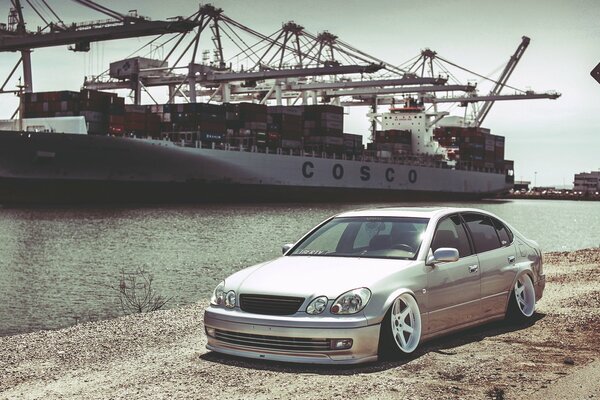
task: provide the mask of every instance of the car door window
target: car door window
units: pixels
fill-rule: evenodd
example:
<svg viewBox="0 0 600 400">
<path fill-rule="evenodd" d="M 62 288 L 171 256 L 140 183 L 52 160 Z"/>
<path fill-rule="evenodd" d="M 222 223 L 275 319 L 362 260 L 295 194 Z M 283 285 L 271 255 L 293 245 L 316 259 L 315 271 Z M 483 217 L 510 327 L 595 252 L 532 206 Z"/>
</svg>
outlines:
<svg viewBox="0 0 600 400">
<path fill-rule="evenodd" d="M 466 224 L 471 234 L 475 246 L 475 250 L 477 253 L 481 253 L 499 248 L 502 246 L 499 238 L 491 219 L 489 217 L 479 214 L 465 214 L 463 216 Z"/>
<path fill-rule="evenodd" d="M 431 247 L 432 251 L 436 250 L 443 247 L 450 248 L 456 248 L 459 252 L 459 257 L 464 257 L 472 254 L 468 238 L 464 226 L 462 225 L 459 215 L 448 217 L 442 220 L 437 227 Z"/>
<path fill-rule="evenodd" d="M 494 218 L 491 218 L 493 224 L 496 229 L 497 233 L 503 247 L 504 246 L 509 245 L 512 241 L 512 234 L 504 224 L 498 220 Z"/>
</svg>

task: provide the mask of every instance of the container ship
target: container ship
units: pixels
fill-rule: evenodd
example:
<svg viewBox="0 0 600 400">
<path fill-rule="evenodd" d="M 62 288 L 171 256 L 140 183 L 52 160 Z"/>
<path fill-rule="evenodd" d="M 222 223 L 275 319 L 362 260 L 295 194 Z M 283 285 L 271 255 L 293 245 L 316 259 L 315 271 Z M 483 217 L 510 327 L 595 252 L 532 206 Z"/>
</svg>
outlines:
<svg viewBox="0 0 600 400">
<path fill-rule="evenodd" d="M 440 118 L 437 113 L 428 113 L 422 104 L 410 97 L 405 104 L 378 115 L 381 129 L 374 132 L 372 142 L 364 146 L 362 135 L 344 133 L 343 107 L 329 105 L 273 106 L 251 103 L 196 103 L 153 105 L 126 105 L 124 99 L 112 93 L 92 90 L 24 93 L 21 100 L 23 119 L 0 122 L 0 203 L 25 203 L 189 202 L 364 201 L 376 200 L 400 201 L 420 199 L 473 199 L 491 196 L 509 189 L 513 181 L 513 162 L 504 159 L 504 138 L 490 134 L 486 129 L 436 125 Z"/>
<path fill-rule="evenodd" d="M 110 18 L 104 20 L 65 24 L 48 2 L 27 3 L 37 15 L 55 15 L 36 31 L 28 30 L 20 0 L 13 0 L 7 24 L 0 24 L 0 52 L 19 52 L 21 56 L 0 89 L 1 94 L 20 65 L 24 82 L 19 84 L 19 119 L 0 121 L 0 204 L 98 203 L 340 201 L 383 201 L 479 199 L 507 191 L 513 185 L 514 163 L 505 159 L 505 140 L 481 126 L 495 100 L 558 99 L 558 92 L 537 93 L 507 86 L 507 81 L 531 40 L 525 36 L 497 79 L 483 77 L 494 87 L 485 95 L 478 95 L 474 84 L 460 84 L 450 67 L 472 75 L 472 71 L 448 61 L 428 48 L 400 67 L 356 49 L 327 30 L 314 35 L 292 20 L 268 36 L 226 16 L 221 9 L 208 4 L 200 5 L 192 15 L 157 21 L 138 15 L 136 9 L 124 14 L 88 0 L 78 4 Z M 68 45 L 74 52 L 90 52 L 90 43 L 155 35 L 141 50 L 150 45 L 150 54 L 168 53 L 163 60 L 137 56 L 114 61 L 102 75 L 86 77 L 81 91 L 34 92 L 30 52 L 34 49 Z M 344 128 L 344 107 L 368 106 L 371 131 L 367 144 L 362 136 Z M 471 122 L 437 111 L 441 103 L 478 104 L 484 102 Z M 168 101 L 160 105 L 147 89 L 161 87 L 168 90 Z M 129 90 L 133 105 L 111 91 Z M 143 106 L 143 90 L 155 104 Z M 511 95 L 500 94 L 505 86 L 516 91 Z M 188 102 L 176 103 L 182 96 Z"/>
</svg>

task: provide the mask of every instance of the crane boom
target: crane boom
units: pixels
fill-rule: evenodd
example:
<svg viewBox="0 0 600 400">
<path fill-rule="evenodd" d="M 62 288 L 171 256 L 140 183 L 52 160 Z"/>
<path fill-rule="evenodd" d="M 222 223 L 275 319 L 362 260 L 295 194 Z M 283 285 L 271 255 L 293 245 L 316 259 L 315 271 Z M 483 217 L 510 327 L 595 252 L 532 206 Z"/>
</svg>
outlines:
<svg viewBox="0 0 600 400">
<path fill-rule="evenodd" d="M 521 58 L 530 42 L 530 38 L 526 36 L 522 36 L 522 41 L 515 52 L 511 57 L 504 69 L 494 88 L 489 94 L 491 97 L 499 95 Z M 472 126 L 480 127 L 489 112 L 495 101 L 493 98 L 485 102 L 476 116 L 473 122 Z"/>
<path fill-rule="evenodd" d="M 187 20 L 175 21 L 153 21 L 141 20 L 134 23 L 124 23 L 100 25 L 96 27 L 83 29 L 77 29 L 77 26 L 70 30 L 42 33 L 23 33 L 19 35 L 5 35 L 0 30 L 0 52 L 49 47 L 87 42 L 87 43 L 100 41 L 120 39 L 190 31 L 198 25 L 192 21 Z"/>
</svg>

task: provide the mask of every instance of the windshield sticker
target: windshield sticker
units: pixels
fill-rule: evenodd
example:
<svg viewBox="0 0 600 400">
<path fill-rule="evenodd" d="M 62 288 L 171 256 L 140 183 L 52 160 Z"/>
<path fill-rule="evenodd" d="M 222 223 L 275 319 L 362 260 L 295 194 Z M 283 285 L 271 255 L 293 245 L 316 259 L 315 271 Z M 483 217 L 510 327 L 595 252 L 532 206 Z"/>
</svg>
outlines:
<svg viewBox="0 0 600 400">
<path fill-rule="evenodd" d="M 330 253 L 330 251 L 324 250 L 315 250 L 304 249 L 296 251 L 296 254 L 307 255 L 322 255 Z"/>
</svg>

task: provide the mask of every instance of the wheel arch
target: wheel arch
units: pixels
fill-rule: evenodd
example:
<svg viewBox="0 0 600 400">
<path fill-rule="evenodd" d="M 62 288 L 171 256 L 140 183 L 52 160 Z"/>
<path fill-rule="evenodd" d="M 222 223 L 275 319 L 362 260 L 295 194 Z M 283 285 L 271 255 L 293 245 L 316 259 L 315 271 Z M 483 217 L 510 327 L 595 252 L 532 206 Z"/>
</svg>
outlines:
<svg viewBox="0 0 600 400">
<path fill-rule="evenodd" d="M 505 303 L 505 314 L 507 313 L 510 302 L 511 296 L 512 298 L 514 292 L 514 288 L 518 279 L 523 275 L 528 275 L 532 282 L 535 282 L 535 275 L 533 271 L 533 267 L 531 263 L 527 263 L 527 266 L 520 267 L 515 275 L 509 288 L 508 293 L 507 299 Z"/>
<path fill-rule="evenodd" d="M 387 312 L 397 298 L 404 294 L 408 294 L 412 296 L 415 300 L 419 307 L 419 311 L 422 315 L 422 308 L 423 310 L 422 304 L 420 304 L 418 296 L 415 295 L 414 291 L 408 288 L 400 288 L 393 291 L 386 299 L 383 305 L 382 309 L 383 313 L 381 316 L 382 320 L 384 318 Z"/>
</svg>

